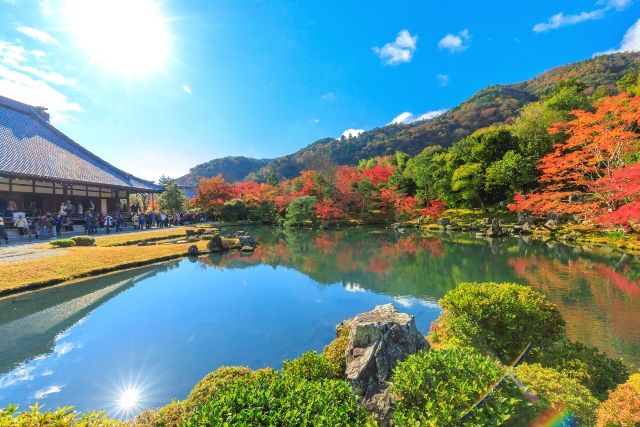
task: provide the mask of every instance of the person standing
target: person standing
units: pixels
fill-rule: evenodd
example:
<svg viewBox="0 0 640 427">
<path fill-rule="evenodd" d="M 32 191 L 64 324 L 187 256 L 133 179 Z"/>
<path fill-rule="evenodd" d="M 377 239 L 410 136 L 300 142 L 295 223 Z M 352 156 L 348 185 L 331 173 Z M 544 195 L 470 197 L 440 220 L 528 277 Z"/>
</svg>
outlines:
<svg viewBox="0 0 640 427">
<path fill-rule="evenodd" d="M 139 217 L 139 229 L 141 229 L 141 230 L 145 228 L 145 225 L 146 219 L 145 215 L 141 213 Z"/>
<path fill-rule="evenodd" d="M 110 232 L 111 227 L 113 223 L 113 220 L 111 216 L 107 213 L 105 217 L 103 219 L 103 224 L 106 230 L 106 233 L 109 234 Z"/>
<path fill-rule="evenodd" d="M 85 228 L 86 234 L 88 235 L 92 234 L 93 223 L 93 219 L 92 215 L 90 211 L 88 211 L 84 214 Z"/>
<path fill-rule="evenodd" d="M 14 212 L 18 211 L 16 203 L 12 200 L 9 200 L 7 204 L 6 209 L 7 216 L 12 216 Z"/>
<path fill-rule="evenodd" d="M 123 222 L 123 218 L 121 214 L 119 213 L 117 213 L 115 217 L 115 231 L 117 232 L 121 231 L 121 227 Z"/>
<path fill-rule="evenodd" d="M 9 244 L 9 240 L 8 235 L 5 229 L 4 224 L 4 219 L 1 215 L 0 218 L 0 239 L 3 239 L 7 245 Z"/>
<path fill-rule="evenodd" d="M 28 222 L 24 214 L 19 214 L 17 219 L 15 223 L 15 227 L 17 228 L 19 235 L 23 236 L 27 234 L 29 226 Z"/>
<path fill-rule="evenodd" d="M 139 228 L 139 216 L 134 212 L 131 219 L 133 224 L 134 230 L 138 230 Z"/>
<path fill-rule="evenodd" d="M 65 215 L 60 214 L 56 216 L 55 221 L 55 228 L 58 236 L 60 236 L 66 215 Z"/>
</svg>

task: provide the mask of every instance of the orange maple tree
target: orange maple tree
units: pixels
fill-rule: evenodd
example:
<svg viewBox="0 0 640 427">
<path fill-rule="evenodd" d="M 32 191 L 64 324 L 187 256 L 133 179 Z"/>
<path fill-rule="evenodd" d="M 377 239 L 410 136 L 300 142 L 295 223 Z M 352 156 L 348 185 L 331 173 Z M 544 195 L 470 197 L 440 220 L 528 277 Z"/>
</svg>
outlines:
<svg viewBox="0 0 640 427">
<path fill-rule="evenodd" d="M 568 137 L 566 141 L 555 145 L 553 151 L 540 159 L 538 167 L 542 174 L 539 182 L 542 189 L 533 193 L 516 195 L 510 210 L 528 212 L 539 217 L 551 212 L 560 215 L 576 215 L 582 219 L 592 218 L 601 223 L 618 224 L 640 219 L 640 180 L 640 166 L 634 164 L 640 145 L 640 97 L 622 94 L 606 98 L 594 104 L 595 112 L 578 110 L 570 112 L 576 117 L 566 122 L 556 123 L 549 130 L 550 134 L 565 133 Z"/>
</svg>

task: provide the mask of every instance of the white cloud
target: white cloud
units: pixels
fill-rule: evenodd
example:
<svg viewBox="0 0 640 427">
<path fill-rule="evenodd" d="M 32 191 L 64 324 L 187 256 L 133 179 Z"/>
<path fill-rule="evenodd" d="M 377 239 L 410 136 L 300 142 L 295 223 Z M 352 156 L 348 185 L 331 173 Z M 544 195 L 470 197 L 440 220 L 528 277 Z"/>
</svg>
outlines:
<svg viewBox="0 0 640 427">
<path fill-rule="evenodd" d="M 439 74 L 435 76 L 440 85 L 443 87 L 447 86 L 449 83 L 449 75 L 445 74 Z"/>
<path fill-rule="evenodd" d="M 408 112 L 404 112 L 402 113 L 401 113 L 392 120 L 389 124 L 402 124 L 411 122 L 414 117 L 413 113 Z"/>
<path fill-rule="evenodd" d="M 599 0 L 597 4 L 605 5 L 606 7 L 613 8 L 620 10 L 624 9 L 632 3 L 633 3 L 633 0 Z"/>
<path fill-rule="evenodd" d="M 320 119 L 319 118 L 315 118 L 311 121 L 315 124 L 316 124 L 320 123 Z"/>
<path fill-rule="evenodd" d="M 348 129 L 343 132 L 341 136 L 345 137 L 346 138 L 356 137 L 361 134 L 365 132 L 365 130 L 363 129 L 355 129 L 351 128 L 353 129 Z"/>
<path fill-rule="evenodd" d="M 26 26 L 19 26 L 15 28 L 19 32 L 33 39 L 41 42 L 47 44 L 59 44 L 58 40 L 49 34 L 41 30 L 32 27 Z"/>
<path fill-rule="evenodd" d="M 34 366 L 20 365 L 18 367 L 4 375 L 0 379 L 0 389 L 8 388 L 9 387 L 22 382 L 28 382 L 34 379 L 33 372 L 36 368 Z"/>
<path fill-rule="evenodd" d="M 446 109 L 435 110 L 426 112 L 420 115 L 416 115 L 410 112 L 404 112 L 395 117 L 388 125 L 397 124 L 406 124 L 421 120 L 428 120 L 437 117 L 447 111 Z"/>
<path fill-rule="evenodd" d="M 625 33 L 619 47 L 602 52 L 599 52 L 593 55 L 595 56 L 614 53 L 618 52 L 633 51 L 640 51 L 640 19 L 638 19 Z"/>
<path fill-rule="evenodd" d="M 192 94 L 192 90 L 191 87 L 186 84 L 183 84 L 182 88 L 184 92 L 188 94 Z"/>
<path fill-rule="evenodd" d="M 554 15 L 546 22 L 536 24 L 533 28 L 533 32 L 545 32 L 563 27 L 577 24 L 582 22 L 599 19 L 603 18 L 605 16 L 607 9 L 603 8 L 572 15 L 564 15 L 564 13 L 560 12 Z"/>
<path fill-rule="evenodd" d="M 336 98 L 335 94 L 332 92 L 328 92 L 322 95 L 321 95 L 320 99 L 323 101 L 334 101 Z"/>
<path fill-rule="evenodd" d="M 439 116 L 447 111 L 446 109 L 439 109 L 441 110 L 436 110 L 427 112 L 419 116 L 417 120 L 427 120 L 435 118 Z"/>
<path fill-rule="evenodd" d="M 51 394 L 59 393 L 62 389 L 62 387 L 57 385 L 53 385 L 39 390 L 34 393 L 34 397 L 36 400 L 40 400 Z"/>
<path fill-rule="evenodd" d="M 447 50 L 451 53 L 465 51 L 468 47 L 468 42 L 471 37 L 468 29 L 465 29 L 456 34 L 452 34 L 450 33 L 444 36 L 438 43 L 438 47 L 443 50 Z"/>
<path fill-rule="evenodd" d="M 8 43 L 0 40 L 0 93 L 4 96 L 35 106 L 47 107 L 53 123 L 63 122 L 69 118 L 71 113 L 84 112 L 83 108 L 78 104 L 69 100 L 67 96 L 51 85 L 74 87 L 78 84 L 76 79 L 66 77 L 54 71 L 37 67 L 31 64 L 37 61 L 42 55 L 28 51 L 21 46 Z"/>
<path fill-rule="evenodd" d="M 382 47 L 373 47 L 374 51 L 386 65 L 398 65 L 398 64 L 410 62 L 416 49 L 418 37 L 410 34 L 408 30 L 402 29 L 398 34 L 394 42 L 387 43 Z"/>
</svg>

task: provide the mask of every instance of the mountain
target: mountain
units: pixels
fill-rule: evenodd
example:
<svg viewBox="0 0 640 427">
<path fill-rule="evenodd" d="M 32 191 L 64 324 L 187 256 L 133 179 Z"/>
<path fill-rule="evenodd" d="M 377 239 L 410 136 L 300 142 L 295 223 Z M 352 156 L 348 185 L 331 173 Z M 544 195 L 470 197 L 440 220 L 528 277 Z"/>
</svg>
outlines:
<svg viewBox="0 0 640 427">
<path fill-rule="evenodd" d="M 510 123 L 523 106 L 549 94 L 560 81 L 574 78 L 586 86 L 585 92 L 589 94 L 597 89 L 612 93 L 616 93 L 616 81 L 625 74 L 640 68 L 640 53 L 627 52 L 601 56 L 555 68 L 526 81 L 512 84 L 490 86 L 478 92 L 458 106 L 435 118 L 406 124 L 394 124 L 372 129 L 352 138 L 327 138 L 319 140 L 291 154 L 270 160 L 235 157 L 219 159 L 194 167 L 186 177 L 193 182 L 202 176 L 212 176 L 220 172 L 229 182 L 246 179 L 263 179 L 272 172 L 287 178 L 295 177 L 301 170 L 313 168 L 322 163 L 347 164 L 357 164 L 359 160 L 382 155 L 392 154 L 398 150 L 414 156 L 429 145 L 439 145 L 447 147 L 480 128 L 500 123 Z M 236 166 L 234 159 L 243 159 Z"/>
<path fill-rule="evenodd" d="M 250 173 L 258 171 L 269 164 L 272 160 L 264 159 L 257 159 L 240 156 L 229 156 L 222 158 L 218 158 L 196 166 L 190 169 L 189 173 L 181 177 L 176 180 L 177 184 L 183 186 L 187 186 L 196 185 L 201 177 L 211 177 L 221 174 L 227 182 L 234 182 L 243 180 Z"/>
</svg>

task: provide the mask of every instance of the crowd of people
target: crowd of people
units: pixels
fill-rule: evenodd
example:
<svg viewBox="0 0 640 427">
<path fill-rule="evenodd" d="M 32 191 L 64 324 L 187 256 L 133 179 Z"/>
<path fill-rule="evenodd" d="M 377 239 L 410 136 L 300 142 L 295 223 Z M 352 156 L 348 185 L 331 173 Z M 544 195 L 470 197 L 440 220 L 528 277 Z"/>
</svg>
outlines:
<svg viewBox="0 0 640 427">
<path fill-rule="evenodd" d="M 157 212 L 153 211 L 145 212 L 138 204 L 134 204 L 127 208 L 123 206 L 117 206 L 115 212 L 109 213 L 96 211 L 94 203 L 89 200 L 84 206 L 81 202 L 75 205 L 69 201 L 61 203 L 57 213 L 46 212 L 40 216 L 35 208 L 27 211 L 33 215 L 27 217 L 26 213 L 18 213 L 13 217 L 12 226 L 17 230 L 19 235 L 33 237 L 37 239 L 47 239 L 59 237 L 63 231 L 74 231 L 74 224 L 83 224 L 85 234 L 89 235 L 96 234 L 99 228 L 103 228 L 107 234 L 122 231 L 125 227 L 132 226 L 136 230 L 144 230 L 154 228 L 163 228 L 188 224 L 192 224 L 198 221 L 204 221 L 205 218 L 192 213 L 183 213 L 169 214 L 165 212 Z M 4 240 L 8 245 L 9 237 L 5 227 L 5 218 L 0 214 L 0 241 Z"/>
</svg>

